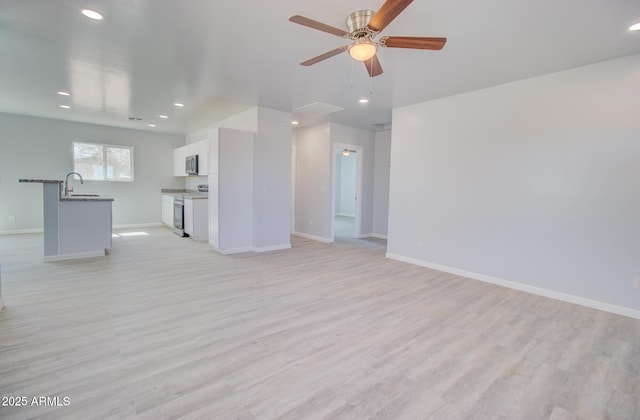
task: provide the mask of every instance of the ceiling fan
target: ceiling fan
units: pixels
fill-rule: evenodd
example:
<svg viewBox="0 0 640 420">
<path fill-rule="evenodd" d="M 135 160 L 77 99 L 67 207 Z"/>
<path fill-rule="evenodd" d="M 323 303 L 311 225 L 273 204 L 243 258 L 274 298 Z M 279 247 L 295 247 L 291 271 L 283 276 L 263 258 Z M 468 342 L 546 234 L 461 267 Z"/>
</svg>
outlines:
<svg viewBox="0 0 640 420">
<path fill-rule="evenodd" d="M 292 16 L 289 21 L 344 38 L 349 39 L 353 41 L 351 45 L 340 47 L 300 63 L 303 67 L 312 65 L 346 51 L 356 60 L 363 62 L 370 76 L 375 77 L 383 73 L 381 65 L 377 57 L 377 47 L 402 48 L 436 50 L 441 50 L 446 42 L 446 38 L 438 37 L 409 37 L 383 36 L 377 41 L 373 39 L 402 12 L 413 0 L 387 0 L 377 12 L 370 10 L 359 10 L 352 13 L 347 17 L 346 22 L 349 32 L 299 15 Z"/>
</svg>

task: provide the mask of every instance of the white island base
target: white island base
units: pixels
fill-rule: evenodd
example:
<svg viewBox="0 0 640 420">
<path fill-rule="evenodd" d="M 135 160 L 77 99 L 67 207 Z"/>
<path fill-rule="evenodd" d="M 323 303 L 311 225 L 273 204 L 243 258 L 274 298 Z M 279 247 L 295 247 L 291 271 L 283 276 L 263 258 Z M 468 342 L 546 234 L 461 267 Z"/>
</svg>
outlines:
<svg viewBox="0 0 640 420">
<path fill-rule="evenodd" d="M 105 256 L 112 245 L 112 198 L 100 197 L 61 197 L 60 193 L 62 181 L 52 180 L 20 180 L 20 182 L 43 183 L 44 224 L 44 261 L 47 262 Z"/>
</svg>

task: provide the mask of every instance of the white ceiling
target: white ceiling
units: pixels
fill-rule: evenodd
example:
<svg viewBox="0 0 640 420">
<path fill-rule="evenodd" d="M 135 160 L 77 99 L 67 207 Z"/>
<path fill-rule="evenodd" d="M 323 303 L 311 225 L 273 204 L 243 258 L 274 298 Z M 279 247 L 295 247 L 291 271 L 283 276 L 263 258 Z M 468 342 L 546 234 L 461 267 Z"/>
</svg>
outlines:
<svg viewBox="0 0 640 420">
<path fill-rule="evenodd" d="M 347 43 L 344 39 L 288 22 L 295 13 L 344 29 L 346 15 L 358 9 L 378 9 L 384 0 L 297 1 L 291 0 L 236 0 L 228 2 L 205 0 L 0 0 L 0 112 L 12 113 L 184 134 L 253 106 L 262 106 L 288 112 L 318 102 L 345 108 L 315 121 L 330 117 L 332 121 L 368 129 L 390 122 L 392 108 L 615 58 L 640 53 L 640 33 L 626 30 L 630 25 L 640 21 L 640 0 L 416 0 L 381 33 L 398 36 L 443 36 L 449 39 L 442 51 L 427 51 L 386 48 L 378 52 L 385 74 L 370 80 L 362 63 L 353 63 L 346 53 L 306 68 L 298 63 Z M 78 12 L 86 6 L 104 14 L 103 21 L 90 21 Z M 370 103 L 361 106 L 357 100 L 372 91 Z M 72 94 L 65 98 L 55 93 L 62 89 Z M 144 119 L 140 122 L 128 122 L 129 115 Z M 181 110 L 172 105 L 177 101 L 186 104 Z M 67 103 L 72 109 L 58 107 Z"/>
</svg>

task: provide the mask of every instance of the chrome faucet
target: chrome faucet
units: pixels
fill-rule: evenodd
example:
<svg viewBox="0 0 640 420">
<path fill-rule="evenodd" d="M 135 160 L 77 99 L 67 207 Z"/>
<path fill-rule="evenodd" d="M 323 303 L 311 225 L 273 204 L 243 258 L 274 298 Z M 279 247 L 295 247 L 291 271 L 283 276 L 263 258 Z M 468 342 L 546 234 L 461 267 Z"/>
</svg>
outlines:
<svg viewBox="0 0 640 420">
<path fill-rule="evenodd" d="M 69 196 L 69 193 L 73 191 L 73 187 L 69 187 L 69 177 L 74 174 L 78 176 L 82 185 L 84 182 L 82 177 L 80 173 L 74 171 L 67 174 L 65 179 L 64 188 L 64 196 Z"/>
</svg>

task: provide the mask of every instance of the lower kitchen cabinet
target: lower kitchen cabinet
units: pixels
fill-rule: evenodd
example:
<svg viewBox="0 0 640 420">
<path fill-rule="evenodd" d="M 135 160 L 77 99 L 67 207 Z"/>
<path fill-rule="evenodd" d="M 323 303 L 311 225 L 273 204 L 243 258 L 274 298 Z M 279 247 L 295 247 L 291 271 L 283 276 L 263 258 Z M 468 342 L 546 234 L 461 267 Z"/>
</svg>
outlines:
<svg viewBox="0 0 640 420">
<path fill-rule="evenodd" d="M 169 227 L 173 228 L 173 219 L 174 203 L 174 199 L 173 195 L 168 195 L 162 194 L 162 223 Z"/>
<path fill-rule="evenodd" d="M 185 233 L 189 234 L 192 239 L 199 241 L 208 241 L 208 199 L 196 198 L 194 199 L 185 197 L 184 204 L 184 229 Z"/>
</svg>

